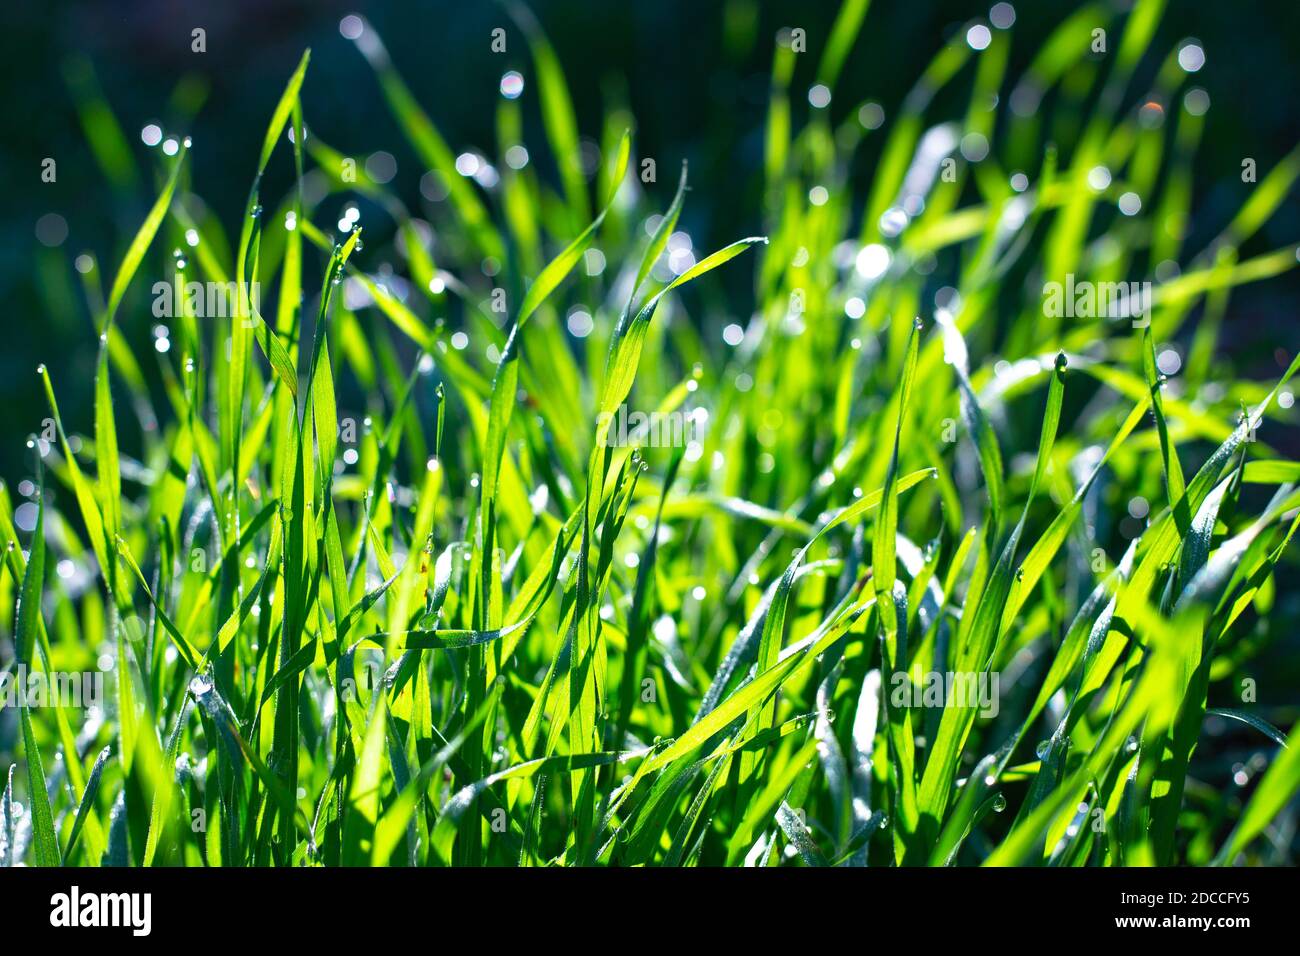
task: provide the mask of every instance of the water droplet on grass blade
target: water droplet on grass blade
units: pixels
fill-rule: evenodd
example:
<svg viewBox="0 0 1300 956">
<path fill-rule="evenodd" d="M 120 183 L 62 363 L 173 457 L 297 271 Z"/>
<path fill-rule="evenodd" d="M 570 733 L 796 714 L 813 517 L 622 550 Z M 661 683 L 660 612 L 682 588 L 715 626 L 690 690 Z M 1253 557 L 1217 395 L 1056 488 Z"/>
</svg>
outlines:
<svg viewBox="0 0 1300 956">
<path fill-rule="evenodd" d="M 206 675 L 202 674 L 196 676 L 190 681 L 189 688 L 190 693 L 196 697 L 200 697 L 210 692 L 213 688 L 213 683 Z"/>
</svg>

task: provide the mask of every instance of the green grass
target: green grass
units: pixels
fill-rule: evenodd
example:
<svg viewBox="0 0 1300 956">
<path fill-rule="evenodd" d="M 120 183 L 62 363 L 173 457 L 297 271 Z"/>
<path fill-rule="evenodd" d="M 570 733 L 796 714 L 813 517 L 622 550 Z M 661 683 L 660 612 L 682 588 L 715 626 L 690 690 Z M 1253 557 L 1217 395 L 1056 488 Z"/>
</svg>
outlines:
<svg viewBox="0 0 1300 956">
<path fill-rule="evenodd" d="M 578 163 L 577 123 L 559 60 L 530 13 L 512 11 L 534 64 L 523 99 L 496 98 L 498 184 L 476 185 L 367 24 L 359 45 L 387 104 L 423 168 L 441 174 L 447 198 L 415 212 L 340 148 L 308 132 L 298 93 L 312 79 L 306 54 L 271 111 L 244 216 L 231 234 L 194 195 L 185 145 L 134 170 L 108 108 L 86 79 L 73 86 L 114 189 L 155 178 L 158 200 L 113 267 L 94 264 L 83 285 L 100 339 L 92 423 L 62 419 L 55 399 L 82 385 L 32 377 L 48 400 L 53 428 L 33 437 L 35 530 L 16 530 L 23 503 L 0 488 L 4 625 L 14 636 L 8 671 L 86 672 L 109 655 L 105 709 L 19 708 L 25 774 L 8 773 L 0 830 L 0 863 L 99 865 L 1128 865 L 1292 862 L 1300 729 L 1284 737 L 1298 691 L 1255 665 L 1287 626 L 1274 577 L 1300 520 L 1300 470 L 1262 440 L 1293 417 L 1279 383 L 1246 380 L 1218 346 L 1233 287 L 1293 269 L 1296 249 L 1244 253 L 1300 175 L 1300 152 L 1273 163 L 1208 250 L 1182 247 L 1203 110 L 1173 52 L 1151 49 L 1163 2 L 1140 0 L 1126 17 L 1096 3 L 1060 23 L 1022 79 L 1005 76 L 1011 30 L 975 53 L 960 29 L 881 128 L 854 105 L 804 111 L 795 75 L 834 88 L 869 5 L 847 2 L 825 43 L 774 45 L 760 237 L 684 253 L 678 216 L 695 201 L 686 170 L 645 184 L 628 114 L 614 107 L 599 135 L 603 162 L 589 182 Z M 1148 327 L 1120 318 L 1055 318 L 1043 309 L 1044 282 L 1156 280 Z M 148 316 L 153 281 L 261 284 L 252 317 Z M 709 428 L 677 447 L 633 449 L 603 443 L 609 415 L 622 407 L 666 413 L 702 408 Z M 897 680 L 935 672 L 999 676 L 996 716 L 964 699 L 893 701 Z M 547 135 L 520 169 L 504 161 L 532 107 Z M 1225 766 L 1224 722 L 1246 735 L 1250 774 Z M 262 174 L 275 163 L 295 173 L 287 195 L 263 195 Z M 1044 95 L 1039 110 L 988 109 L 1016 89 Z M 1082 41 L 1096 22 L 1108 26 L 1112 53 L 1092 58 Z M 932 101 L 969 89 L 966 116 L 938 115 Z M 335 229 L 344 202 L 360 200 L 366 229 Z M 1130 82 L 1144 57 L 1164 55 L 1149 91 Z M 167 325 L 166 351 L 137 349 L 150 322 Z M 870 137 L 884 140 L 867 177 L 854 164 Z M 593 317 L 588 336 L 565 331 L 574 307 Z M 1161 125 L 1141 121 L 1138 105 L 1164 103 Z M 1183 359 L 1175 375 L 1159 371 L 1170 342 Z M 1115 207 L 1131 191 L 1143 204 L 1131 217 Z M 557 181 L 536 169 L 549 151 Z"/>
</svg>

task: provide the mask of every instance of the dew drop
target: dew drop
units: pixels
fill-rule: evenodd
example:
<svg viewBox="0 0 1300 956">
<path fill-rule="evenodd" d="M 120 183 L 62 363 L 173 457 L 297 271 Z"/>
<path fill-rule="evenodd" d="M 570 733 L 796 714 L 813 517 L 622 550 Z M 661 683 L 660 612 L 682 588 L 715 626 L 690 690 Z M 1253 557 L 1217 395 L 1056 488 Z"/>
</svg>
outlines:
<svg viewBox="0 0 1300 956">
<path fill-rule="evenodd" d="M 189 685 L 189 690 L 196 698 L 207 694 L 213 689 L 213 685 L 210 679 L 205 675 L 196 675 L 191 681 Z"/>
</svg>

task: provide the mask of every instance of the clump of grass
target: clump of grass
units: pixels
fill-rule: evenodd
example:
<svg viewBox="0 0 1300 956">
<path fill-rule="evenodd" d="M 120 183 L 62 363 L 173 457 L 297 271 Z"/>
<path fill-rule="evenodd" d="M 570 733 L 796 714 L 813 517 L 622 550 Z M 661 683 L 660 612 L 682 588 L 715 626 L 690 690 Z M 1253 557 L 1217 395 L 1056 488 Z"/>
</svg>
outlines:
<svg viewBox="0 0 1300 956">
<path fill-rule="evenodd" d="M 788 37 L 777 41 L 764 165 L 767 239 L 745 238 L 698 258 L 677 228 L 689 193 L 640 182 L 620 111 L 610 113 L 594 185 L 581 174 L 575 116 L 557 58 L 535 21 L 517 12 L 560 188 L 516 160 L 471 181 L 367 23 L 356 38 L 410 147 L 447 193 L 423 215 L 304 125 L 305 55 L 273 111 L 234 243 L 194 194 L 183 146 L 158 160 L 162 190 L 103 291 L 95 268 L 86 286 L 100 340 L 93 423 L 64 421 L 43 367 L 52 430 L 33 438 L 36 492 L 17 509 L 0 493 L 13 672 L 85 672 L 108 654 L 110 694 L 101 708 L 19 708 L 26 777 L 9 773 L 0 822 L 0 862 L 225 865 L 630 865 L 1163 864 L 1287 860 L 1293 848 L 1270 831 L 1300 784 L 1300 748 L 1268 719 L 1294 690 L 1251 670 L 1278 598 L 1272 578 L 1300 521 L 1299 464 L 1277 458 L 1256 430 L 1292 416 L 1275 401 L 1297 365 L 1270 388 L 1242 379 L 1215 349 L 1232 288 L 1294 267 L 1293 247 L 1240 260 L 1238 254 L 1292 189 L 1300 156 L 1277 163 L 1205 253 L 1181 248 L 1194 152 L 1204 113 L 1171 52 L 1144 101 L 1163 103 L 1164 128 L 1122 106 L 1163 5 L 1141 0 L 1121 24 L 1101 5 L 1064 20 L 1017 84 L 1005 77 L 1010 31 L 956 37 L 926 68 L 897 116 L 879 133 L 876 110 L 815 110 L 796 128 L 792 88 L 798 56 Z M 167 325 L 154 388 L 126 330 L 148 306 L 138 289 L 161 261 L 172 280 L 268 289 L 243 316 L 201 316 L 187 295 Z M 1043 312 L 1045 282 L 1147 279 L 1166 261 L 1184 265 L 1156 285 L 1149 315 L 1062 319 Z M 1240 722 L 1268 769 L 1244 791 L 1217 760 L 1198 765 L 1198 743 L 1223 719 Z M 611 444 L 611 417 L 625 407 L 706 422 L 673 448 Z M 816 60 L 818 85 L 832 92 L 867 6 L 847 3 Z M 742 326 L 712 271 L 752 268 L 756 308 Z M 497 102 L 498 152 L 519 145 L 523 98 Z M 972 105 L 960 121 L 931 116 L 934 95 L 965 83 Z M 273 204 L 260 187 L 270 163 L 293 164 L 294 186 Z M 1118 32 L 1112 57 L 1086 59 L 1094 19 Z M 885 138 L 865 185 L 851 170 L 866 137 Z M 1052 102 L 1053 110 L 989 110 L 1005 92 Z M 1176 376 L 1159 364 L 1173 341 L 1186 355 Z M 1142 198 L 1137 216 L 1114 211 L 1126 193 Z"/>
</svg>

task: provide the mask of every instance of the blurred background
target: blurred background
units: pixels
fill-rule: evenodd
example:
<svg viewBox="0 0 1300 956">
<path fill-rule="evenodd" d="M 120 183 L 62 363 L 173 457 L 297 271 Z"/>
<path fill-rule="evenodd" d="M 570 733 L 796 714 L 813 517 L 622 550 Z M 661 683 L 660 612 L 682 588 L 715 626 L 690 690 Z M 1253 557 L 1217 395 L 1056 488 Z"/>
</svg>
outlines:
<svg viewBox="0 0 1300 956">
<path fill-rule="evenodd" d="M 381 149 L 397 159 L 391 188 L 418 209 L 421 169 L 385 107 L 374 76 L 353 44 L 340 34 L 340 18 L 354 11 L 372 20 L 396 65 L 451 146 L 496 155 L 493 106 L 502 73 L 511 67 L 531 76 L 527 49 L 502 8 L 493 3 L 262 0 L 21 3 L 6 6 L 7 28 L 0 32 L 5 137 L 0 162 L 8 199 L 0 209 L 0 300 L 6 305 L 0 361 L 0 473 L 11 486 L 31 469 L 23 444 L 47 413 L 34 366 L 46 361 L 57 383 L 90 382 L 97 345 L 73 261 L 87 250 L 111 270 L 157 192 L 137 171 L 153 168 L 140 132 L 149 123 L 193 139 L 193 187 L 230 226 L 247 195 L 266 121 L 304 46 L 314 51 L 303 95 L 307 124 L 334 148 L 364 156 Z M 803 27 L 814 46 L 833 22 L 838 3 L 664 0 L 651 4 L 534 0 L 530 4 L 555 47 L 574 98 L 580 133 L 596 144 L 606 108 L 624 103 L 635 119 L 637 153 L 656 158 L 665 202 L 682 159 L 690 162 L 693 192 L 682 223 L 705 249 L 761 230 L 761 167 L 773 37 L 781 27 Z M 1157 39 L 1162 50 L 1193 36 L 1205 47 L 1206 63 L 1196 78 L 1212 102 L 1197 163 L 1189 250 L 1201 249 L 1227 222 L 1252 189 L 1239 176 L 1243 157 L 1256 158 L 1260 178 L 1300 140 L 1300 112 L 1292 108 L 1294 51 L 1300 36 L 1300 6 L 1291 0 L 1260 0 L 1249 7 L 1179 1 L 1166 12 Z M 836 122 L 869 99 L 882 105 L 887 125 L 920 69 L 952 34 L 988 12 L 988 4 L 963 0 L 877 1 L 848 60 L 831 110 Z M 1275 379 L 1280 359 L 1300 344 L 1294 310 L 1300 279 L 1293 273 L 1233 292 L 1224 341 L 1241 373 Z M 1060 3 L 1018 2 L 1009 76 L 1019 75 L 1066 12 Z M 102 98 L 120 123 L 135 169 L 91 151 L 83 127 L 107 121 L 93 105 Z M 147 352 L 151 321 L 145 269 L 117 319 L 129 339 Z M 1242 254 L 1274 249 L 1300 237 L 1300 209 L 1292 196 Z M 74 430 L 89 429 L 92 390 L 62 388 L 63 414 Z M 859 150 L 863 195 L 883 138 L 873 137 Z M 288 183 L 289 163 L 273 161 L 264 194 L 278 196 Z M 536 101 L 525 105 L 526 139 L 542 140 Z M 490 52 L 491 30 L 506 26 L 513 39 L 505 55 Z M 792 88 L 800 91 L 813 82 L 814 57 L 803 57 Z M 743 294 L 752 260 L 728 274 Z M 206 30 L 206 53 L 191 52 L 191 30 Z M 42 160 L 57 160 L 57 181 L 42 182 Z M 966 91 L 955 84 L 950 115 L 960 115 Z M 1159 59 L 1148 57 L 1135 86 L 1151 79 Z M 808 102 L 795 98 L 796 125 Z M 931 112 L 946 112 L 942 96 Z"/>
</svg>

